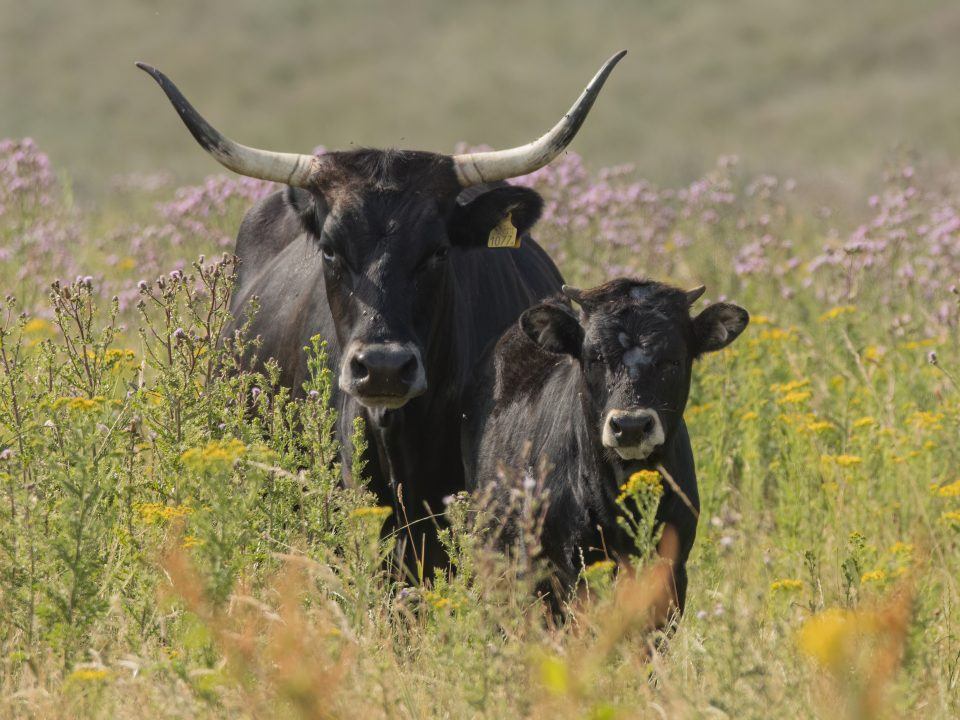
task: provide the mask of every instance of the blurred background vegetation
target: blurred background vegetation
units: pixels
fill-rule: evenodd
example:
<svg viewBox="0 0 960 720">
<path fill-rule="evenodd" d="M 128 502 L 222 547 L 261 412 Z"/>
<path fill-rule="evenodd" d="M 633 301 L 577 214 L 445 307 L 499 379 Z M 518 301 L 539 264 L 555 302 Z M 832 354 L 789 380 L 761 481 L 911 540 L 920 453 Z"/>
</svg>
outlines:
<svg viewBox="0 0 960 720">
<path fill-rule="evenodd" d="M 947 170 L 960 154 L 960 3 L 943 0 L 829 2 L 824 0 L 645 1 L 455 2 L 444 0 L 330 2 L 233 0 L 106 0 L 83 2 L 0 0 L 0 137 L 32 136 L 72 178 L 78 197 L 101 199 L 115 174 L 159 170 L 173 172 L 179 181 L 193 181 L 218 168 L 191 141 L 153 83 L 132 66 L 139 58 L 163 68 L 216 126 L 243 142 L 280 150 L 307 151 L 314 147 L 391 146 L 449 151 L 458 140 L 502 146 L 526 142 L 553 123 L 604 59 L 621 47 L 629 50 L 574 147 L 592 167 L 630 161 L 656 184 L 678 184 L 700 176 L 721 154 L 738 153 L 747 169 L 795 177 L 809 199 L 856 207 L 878 181 L 885 156 L 903 147 L 917 150 L 928 163 Z"/>
</svg>

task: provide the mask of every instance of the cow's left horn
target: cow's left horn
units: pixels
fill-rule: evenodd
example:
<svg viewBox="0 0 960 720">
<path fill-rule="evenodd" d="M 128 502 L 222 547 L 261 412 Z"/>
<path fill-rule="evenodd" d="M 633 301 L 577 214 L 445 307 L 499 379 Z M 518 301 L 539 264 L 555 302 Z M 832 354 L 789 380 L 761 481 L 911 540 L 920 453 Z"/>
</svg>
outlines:
<svg viewBox="0 0 960 720">
<path fill-rule="evenodd" d="M 569 111 L 549 132 L 529 144 L 505 150 L 463 154 L 452 156 L 459 182 L 463 187 L 525 175 L 545 166 L 560 154 L 570 143 L 580 128 L 611 71 L 627 52 L 623 50 L 612 57 L 604 64 Z"/>
<path fill-rule="evenodd" d="M 689 290 L 685 293 L 688 305 L 692 306 L 701 296 L 705 293 L 706 289 L 705 285 L 701 285 L 693 289 Z"/>
<path fill-rule="evenodd" d="M 188 129 L 201 146 L 225 167 L 239 174 L 260 179 L 301 187 L 306 186 L 318 170 L 318 159 L 312 155 L 266 151 L 242 145 L 224 136 L 207 122 L 186 99 L 172 81 L 156 68 L 138 61 L 137 66 L 153 77 L 167 96 Z"/>
</svg>

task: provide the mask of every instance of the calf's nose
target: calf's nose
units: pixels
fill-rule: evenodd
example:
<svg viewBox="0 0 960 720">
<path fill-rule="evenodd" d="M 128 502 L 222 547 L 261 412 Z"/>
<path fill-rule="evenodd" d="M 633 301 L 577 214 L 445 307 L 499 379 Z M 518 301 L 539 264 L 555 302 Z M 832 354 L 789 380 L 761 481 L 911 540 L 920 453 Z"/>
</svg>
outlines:
<svg viewBox="0 0 960 720">
<path fill-rule="evenodd" d="M 608 423 L 611 434 L 616 441 L 616 445 L 629 447 L 641 444 L 652 432 L 655 426 L 655 419 L 651 413 L 645 412 L 640 413 L 622 412 L 612 412 L 608 418 Z"/>
</svg>

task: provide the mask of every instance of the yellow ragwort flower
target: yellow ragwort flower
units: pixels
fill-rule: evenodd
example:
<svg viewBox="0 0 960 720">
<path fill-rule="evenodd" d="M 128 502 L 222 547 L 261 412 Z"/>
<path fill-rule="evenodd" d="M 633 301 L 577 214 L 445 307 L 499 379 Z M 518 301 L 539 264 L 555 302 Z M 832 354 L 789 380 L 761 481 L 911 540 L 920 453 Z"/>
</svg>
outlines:
<svg viewBox="0 0 960 720">
<path fill-rule="evenodd" d="M 883 620 L 876 612 L 829 609 L 810 617 L 801 627 L 796 636 L 796 640 L 800 650 L 826 668 L 838 672 L 846 668 L 851 657 L 862 642 L 883 632 L 884 628 Z"/>
<path fill-rule="evenodd" d="M 801 404 L 807 401 L 811 398 L 812 394 L 810 391 L 796 391 L 785 394 L 777 401 L 782 405 L 797 404 Z"/>
<path fill-rule="evenodd" d="M 378 520 L 383 520 L 392 513 L 392 509 L 388 507 L 378 506 L 367 506 L 354 509 L 348 514 L 352 518 L 366 519 L 370 518 Z"/>
<path fill-rule="evenodd" d="M 810 432 L 819 434 L 825 432 L 834 428 L 834 425 L 828 421 L 822 420 L 820 421 L 816 421 L 809 423 L 805 426 L 805 429 Z"/>
<path fill-rule="evenodd" d="M 23 328 L 23 333 L 32 335 L 52 333 L 54 328 L 50 322 L 41 318 L 33 318 L 26 322 Z"/>
<path fill-rule="evenodd" d="M 785 578 L 773 581 L 770 585 L 770 591 L 775 593 L 778 592 L 792 592 L 801 590 L 803 586 L 803 582 L 798 579 Z"/>
<path fill-rule="evenodd" d="M 912 555 L 914 548 L 913 544 L 905 543 L 901 541 L 897 541 L 889 547 L 888 552 L 894 555 Z"/>
<path fill-rule="evenodd" d="M 176 505 L 172 506 L 161 503 L 142 503 L 134 506 L 143 521 L 147 524 L 155 524 L 162 521 L 165 522 L 186 517 L 192 513 L 193 509 L 187 505 Z"/>
<path fill-rule="evenodd" d="M 67 678 L 67 682 L 99 682 L 105 680 L 109 677 L 109 671 L 105 669 L 82 668 L 73 671 Z"/>
<path fill-rule="evenodd" d="M 887 578 L 887 574 L 885 570 L 881 569 L 875 569 L 870 571 L 863 573 L 861 577 L 861 583 L 873 583 L 882 584 L 886 582 Z"/>
<path fill-rule="evenodd" d="M 952 483 L 941 486 L 934 486 L 937 496 L 948 498 L 955 497 L 960 497 L 960 478 Z"/>
<path fill-rule="evenodd" d="M 216 470 L 223 471 L 231 469 L 236 461 L 245 455 L 247 451 L 247 447 L 240 439 L 232 438 L 227 440 L 214 440 L 201 447 L 190 448 L 181 455 L 184 464 L 198 471 Z"/>
<path fill-rule="evenodd" d="M 870 427 L 876 424 L 875 418 L 869 416 L 865 416 L 855 420 L 852 424 L 853 428 L 858 429 Z"/>
<path fill-rule="evenodd" d="M 942 513 L 940 517 L 940 522 L 960 528 L 960 510 L 953 510 Z"/>
<path fill-rule="evenodd" d="M 855 313 L 857 309 L 855 305 L 845 305 L 831 308 L 819 317 L 819 322 L 826 322 L 837 318 L 845 314 Z"/>
<path fill-rule="evenodd" d="M 932 430 L 937 430 L 942 429 L 941 422 L 945 416 L 941 413 L 936 413 L 928 411 L 916 411 L 907 418 L 907 422 L 915 428 L 919 430 L 927 429 Z"/>
<path fill-rule="evenodd" d="M 634 496 L 643 492 L 651 492 L 658 495 L 662 492 L 659 472 L 648 470 L 640 470 L 630 475 L 627 481 L 620 487 L 621 493 L 617 500 L 623 502 L 629 497 Z"/>
<path fill-rule="evenodd" d="M 759 416 L 757 412 L 753 411 L 746 411 L 741 416 L 742 421 L 749 421 L 757 419 Z"/>
</svg>

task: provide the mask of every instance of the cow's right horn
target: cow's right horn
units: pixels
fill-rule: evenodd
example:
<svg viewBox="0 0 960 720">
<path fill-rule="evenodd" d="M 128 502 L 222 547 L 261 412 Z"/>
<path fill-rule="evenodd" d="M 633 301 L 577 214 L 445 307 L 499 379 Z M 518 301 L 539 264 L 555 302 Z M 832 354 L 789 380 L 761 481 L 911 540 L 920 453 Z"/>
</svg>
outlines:
<svg viewBox="0 0 960 720">
<path fill-rule="evenodd" d="M 172 81 L 156 68 L 141 62 L 136 62 L 136 66 L 151 75 L 165 93 L 188 129 L 201 146 L 226 168 L 242 175 L 299 187 L 307 186 L 318 170 L 319 160 L 312 155 L 266 151 L 242 145 L 224 136 L 207 122 L 186 99 Z"/>
<path fill-rule="evenodd" d="M 552 129 L 538 139 L 525 145 L 505 150 L 461 154 L 452 157 L 459 182 L 463 187 L 525 175 L 545 166 L 560 154 L 571 142 L 584 121 L 607 78 L 627 50 L 623 50 L 612 57 L 603 65 L 571 108 Z"/>
</svg>

